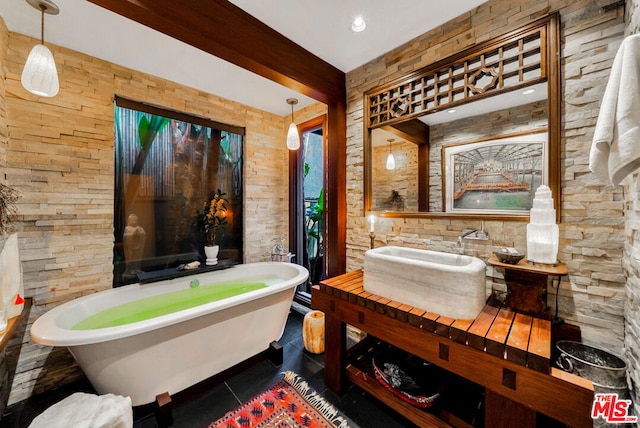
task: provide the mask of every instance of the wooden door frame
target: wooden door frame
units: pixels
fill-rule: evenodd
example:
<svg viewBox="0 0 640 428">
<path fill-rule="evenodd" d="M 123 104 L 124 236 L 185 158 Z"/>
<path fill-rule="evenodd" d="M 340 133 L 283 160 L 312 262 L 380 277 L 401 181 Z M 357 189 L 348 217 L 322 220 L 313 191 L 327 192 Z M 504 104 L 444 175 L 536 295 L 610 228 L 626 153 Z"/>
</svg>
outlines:
<svg viewBox="0 0 640 428">
<path fill-rule="evenodd" d="M 302 147 L 298 150 L 292 150 L 289 154 L 289 249 L 296 254 L 296 264 L 302 264 L 303 260 L 303 238 L 304 210 L 301 208 L 304 201 L 302 167 Z M 327 221 L 326 208 L 328 198 L 326 192 L 328 182 L 327 143 L 327 115 L 323 115 L 297 125 L 301 141 L 304 132 L 311 132 L 317 129 L 322 129 L 323 149 L 323 186 L 325 189 L 325 212 L 323 215 L 323 242 L 326 242 Z M 326 247 L 324 247 L 325 251 L 323 261 L 323 278 L 327 278 L 328 268 Z"/>
</svg>

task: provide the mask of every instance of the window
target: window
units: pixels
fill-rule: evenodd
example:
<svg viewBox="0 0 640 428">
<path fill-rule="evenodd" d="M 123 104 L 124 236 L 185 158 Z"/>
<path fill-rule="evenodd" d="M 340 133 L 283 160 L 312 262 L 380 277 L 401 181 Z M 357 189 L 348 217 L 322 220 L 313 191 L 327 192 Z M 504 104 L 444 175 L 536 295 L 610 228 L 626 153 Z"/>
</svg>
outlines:
<svg viewBox="0 0 640 428">
<path fill-rule="evenodd" d="M 241 263 L 243 255 L 242 209 L 243 205 L 242 184 L 243 141 L 244 129 L 214 122 L 198 117 L 116 97 L 115 113 L 114 287 L 139 281 L 139 274 L 175 268 L 181 264 L 204 260 L 205 235 L 198 226 L 197 218 L 214 192 L 219 190 L 227 200 L 229 209 L 224 224 L 218 229 L 216 242 L 220 247 L 219 260 L 230 259 Z"/>
</svg>

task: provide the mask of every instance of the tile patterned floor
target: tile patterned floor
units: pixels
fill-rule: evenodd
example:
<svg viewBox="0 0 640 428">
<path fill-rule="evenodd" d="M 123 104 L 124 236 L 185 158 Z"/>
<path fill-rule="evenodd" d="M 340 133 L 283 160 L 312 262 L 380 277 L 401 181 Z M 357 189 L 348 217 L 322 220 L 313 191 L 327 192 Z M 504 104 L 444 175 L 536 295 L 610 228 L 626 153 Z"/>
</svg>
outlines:
<svg viewBox="0 0 640 428">
<path fill-rule="evenodd" d="M 344 395 L 339 397 L 326 389 L 323 382 L 324 370 L 323 355 L 314 355 L 305 351 L 302 341 L 302 315 L 296 312 L 291 312 L 283 335 L 280 342 L 284 349 L 284 360 L 282 366 L 276 366 L 268 360 L 261 361 L 221 383 L 203 389 L 192 399 L 173 405 L 173 428 L 203 428 L 272 384 L 281 379 L 281 372 L 291 370 L 304 377 L 315 390 L 321 393 L 347 416 L 353 428 L 394 428 L 415 426 L 401 416 L 389 410 L 377 400 L 356 387 L 351 387 Z M 50 406 L 76 391 L 93 392 L 91 386 L 85 381 L 66 386 L 8 407 L 0 422 L 1 428 L 27 428 L 33 418 Z M 157 428 L 154 416 L 144 409 L 136 409 L 134 428 Z"/>
</svg>

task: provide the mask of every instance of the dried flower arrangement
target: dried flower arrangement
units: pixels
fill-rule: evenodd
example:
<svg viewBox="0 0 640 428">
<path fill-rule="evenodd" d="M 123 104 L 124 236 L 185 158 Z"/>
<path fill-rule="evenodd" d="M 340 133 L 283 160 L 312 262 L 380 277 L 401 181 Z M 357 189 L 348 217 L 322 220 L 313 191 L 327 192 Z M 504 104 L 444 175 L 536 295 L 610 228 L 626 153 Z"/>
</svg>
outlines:
<svg viewBox="0 0 640 428">
<path fill-rule="evenodd" d="M 17 210 L 15 203 L 19 198 L 19 192 L 12 188 L 1 183 L 0 184 L 0 234 L 3 234 L 8 231 L 9 224 L 14 220 Z"/>
<path fill-rule="evenodd" d="M 214 194 L 212 198 L 204 202 L 203 207 L 203 212 L 198 212 L 197 220 L 200 230 L 204 232 L 207 246 L 211 246 L 215 245 L 216 233 L 218 228 L 227 223 L 227 212 L 229 208 L 229 201 L 224 197 L 227 193 L 222 193 L 219 189 Z"/>
</svg>

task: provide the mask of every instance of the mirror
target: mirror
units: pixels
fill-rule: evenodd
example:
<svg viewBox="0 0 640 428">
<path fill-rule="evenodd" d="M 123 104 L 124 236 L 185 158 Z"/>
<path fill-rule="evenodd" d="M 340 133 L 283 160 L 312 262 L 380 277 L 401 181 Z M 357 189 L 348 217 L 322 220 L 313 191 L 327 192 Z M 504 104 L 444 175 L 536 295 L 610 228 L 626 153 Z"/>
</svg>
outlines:
<svg viewBox="0 0 640 428">
<path fill-rule="evenodd" d="M 365 211 L 388 217 L 457 216 L 527 220 L 535 190 L 542 183 L 552 188 L 558 218 L 560 197 L 559 172 L 559 66 L 552 52 L 557 52 L 557 15 L 552 15 L 521 29 L 465 51 L 382 87 L 373 89 L 366 94 L 367 107 L 365 121 L 369 126 L 365 136 Z"/>
</svg>

